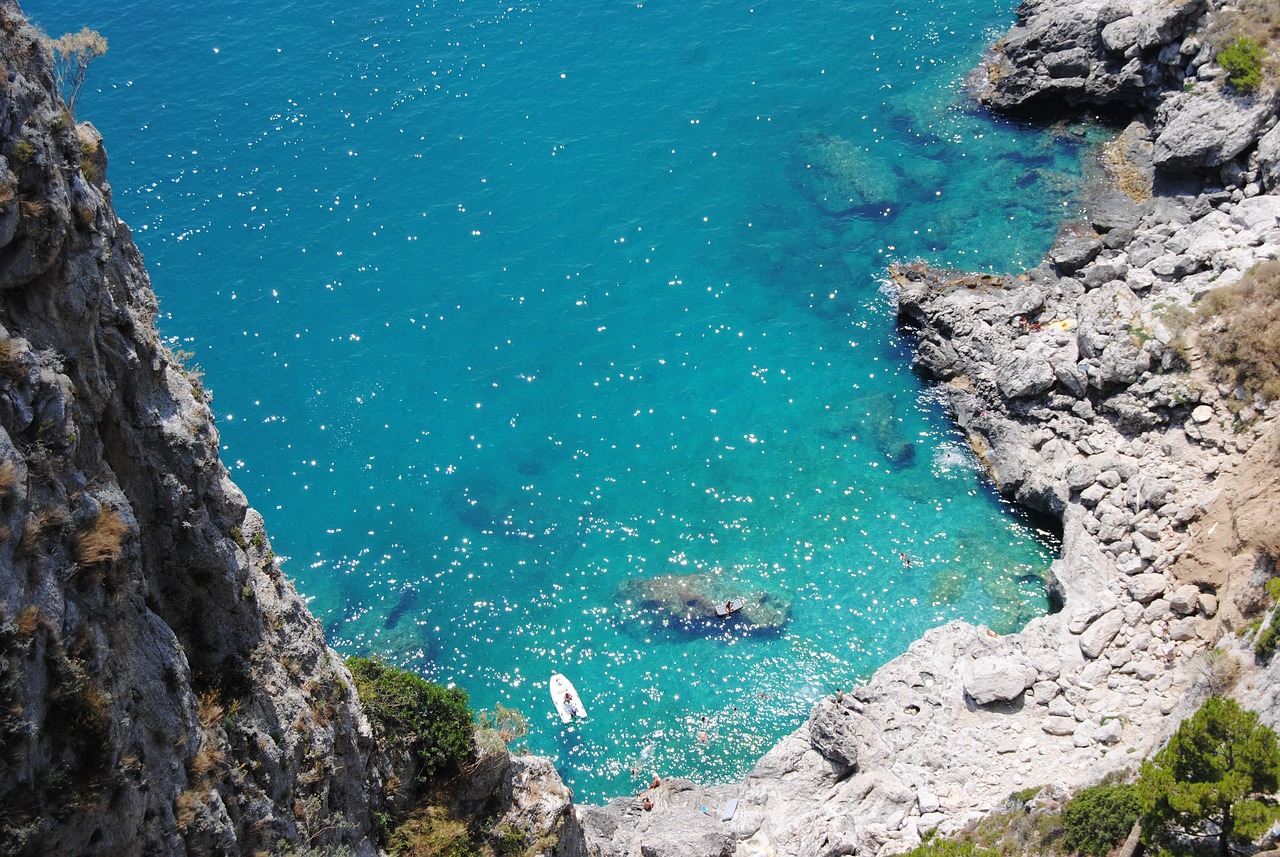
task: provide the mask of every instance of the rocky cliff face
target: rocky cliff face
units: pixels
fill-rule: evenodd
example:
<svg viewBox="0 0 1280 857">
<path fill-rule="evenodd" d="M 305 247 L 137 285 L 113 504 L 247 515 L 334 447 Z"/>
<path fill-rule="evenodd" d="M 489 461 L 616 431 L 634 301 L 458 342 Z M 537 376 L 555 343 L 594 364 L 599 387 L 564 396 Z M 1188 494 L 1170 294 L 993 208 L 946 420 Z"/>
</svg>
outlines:
<svg viewBox="0 0 1280 857">
<path fill-rule="evenodd" d="M 320 626 L 276 563 L 262 523 L 219 460 L 219 437 L 200 378 L 165 347 L 154 326 L 157 305 L 140 254 L 112 207 L 104 143 L 89 123 L 75 123 L 56 93 L 46 41 L 11 0 L 0 4 L 0 261 L 0 851 L 7 854 L 374 853 L 374 814 L 405 809 L 414 797 L 412 764 L 377 744 L 343 661 L 325 643 Z M 522 831 L 540 853 L 581 854 L 580 833 L 570 814 L 571 796 L 547 760 L 516 757 L 492 742 L 478 742 L 475 763 L 451 785 L 454 811 Z"/>
<path fill-rule="evenodd" d="M 218 459 L 218 434 L 200 382 L 163 346 L 154 327 L 156 304 L 138 250 L 112 209 L 103 143 L 91 125 L 74 123 L 55 95 L 48 52 L 12 2 L 0 3 L 0 59 L 6 71 L 0 95 L 0 662 L 0 849 L 8 853 L 166 853 L 271 850 L 279 840 L 368 851 L 369 811 L 381 787 L 370 759 L 372 740 L 345 669 L 290 583 L 277 569 L 261 523 Z"/>
<path fill-rule="evenodd" d="M 807 724 L 771 751 L 741 783 L 706 790 L 677 781 L 652 789 L 648 813 L 635 797 L 580 811 L 591 847 L 606 855 L 670 854 L 887 855 L 910 851 L 930 829 L 951 832 L 1004 803 L 1012 792 L 1048 784 L 1070 789 L 1131 766 L 1153 751 L 1206 694 L 1231 691 L 1275 722 L 1276 665 L 1263 669 L 1233 633 L 1262 612 L 1279 549 L 1273 523 L 1280 512 L 1280 408 L 1213 382 L 1194 346 L 1178 347 L 1171 320 L 1212 288 L 1233 282 L 1260 261 L 1280 257 L 1280 197 L 1274 196 L 1280 143 L 1273 90 L 1245 96 L 1231 91 L 1203 33 L 1217 4 L 1200 0 L 1029 0 L 971 83 L 980 101 L 1001 110 L 1024 113 L 1106 109 L 1134 118 L 1104 154 L 1109 178 L 1096 190 L 1086 221 L 1067 225 L 1043 265 L 1017 276 L 976 275 L 911 266 L 895 270 L 901 323 L 918 334 L 917 368 L 939 385 L 1001 493 L 1063 523 L 1063 547 L 1050 572 L 1058 611 L 1007 637 L 958 622 L 933 630 L 859 689 L 816 706 Z M 737 798 L 735 815 L 721 822 L 721 809 Z"/>
<path fill-rule="evenodd" d="M 1263 608 L 1257 584 L 1274 572 L 1280 413 L 1217 385 L 1173 349 L 1165 315 L 1280 250 L 1280 139 L 1271 95 L 1240 97 L 1227 90 L 1198 33 L 1210 3 L 1082 0 L 1074 4 L 1027 3 L 978 82 L 985 102 L 1010 111 L 1055 105 L 1119 105 L 1141 113 L 1109 150 L 1114 183 L 1037 269 L 1015 277 L 970 276 L 915 267 L 897 271 L 903 322 L 919 332 L 919 369 L 943 385 L 956 416 L 1003 493 L 1063 521 L 1064 551 L 1051 570 L 1062 610 L 1004 638 L 959 622 L 934 630 L 844 699 L 820 702 L 807 724 L 772 750 L 740 784 L 713 788 L 668 781 L 646 795 L 578 811 L 586 836 L 566 814 L 568 795 L 545 762 L 485 757 L 456 797 L 474 810 L 547 835 L 545 851 L 626 855 L 901 854 L 932 829 L 953 830 L 1028 785 L 1084 783 L 1150 752 L 1203 695 L 1242 673 L 1237 692 L 1275 723 L 1276 666 L 1260 671 L 1229 632 Z M 137 249 L 111 207 L 103 144 L 91 126 L 73 122 L 54 95 L 47 54 L 12 2 L 0 0 L 0 301 L 0 824 L 0 848 L 7 853 L 205 853 L 348 848 L 370 854 L 371 813 L 381 805 L 388 776 L 343 666 L 274 560 L 259 517 L 219 464 L 217 432 L 199 381 L 161 344 L 154 328 L 155 303 Z"/>
</svg>

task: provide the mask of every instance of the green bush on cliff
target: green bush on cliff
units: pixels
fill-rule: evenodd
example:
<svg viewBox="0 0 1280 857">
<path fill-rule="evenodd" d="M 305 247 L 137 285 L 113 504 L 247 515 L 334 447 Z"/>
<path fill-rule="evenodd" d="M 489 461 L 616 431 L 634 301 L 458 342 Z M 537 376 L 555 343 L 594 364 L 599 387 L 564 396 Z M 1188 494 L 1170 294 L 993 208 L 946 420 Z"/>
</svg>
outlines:
<svg viewBox="0 0 1280 857">
<path fill-rule="evenodd" d="M 1259 660 L 1265 662 L 1270 660 L 1280 642 L 1280 606 L 1275 604 L 1280 601 L 1280 578 L 1273 578 L 1267 581 L 1265 588 L 1273 603 L 1273 608 L 1269 621 L 1262 627 L 1255 638 L 1254 645 L 1255 654 Z"/>
<path fill-rule="evenodd" d="M 1136 786 L 1130 784 L 1110 785 L 1102 784 L 1083 789 L 1065 808 L 1063 818 L 1065 831 L 1064 843 L 1068 848 L 1081 854 L 1103 857 L 1128 835 L 1139 814 L 1139 806 Z"/>
<path fill-rule="evenodd" d="M 1245 36 L 1234 40 L 1217 55 L 1217 63 L 1228 72 L 1228 82 L 1237 90 L 1243 93 L 1250 93 L 1257 90 L 1262 81 L 1262 63 L 1264 56 L 1263 47 L 1252 38 Z"/>
<path fill-rule="evenodd" d="M 994 849 L 982 847 L 969 840 L 963 840 L 932 838 L 908 853 L 907 857 L 1000 857 L 1000 852 Z"/>
<path fill-rule="evenodd" d="M 382 659 L 351 657 L 346 662 L 353 676 L 361 703 L 375 725 L 379 739 L 392 749 L 410 754 L 418 763 L 417 780 L 423 783 L 438 775 L 456 771 L 472 753 L 473 716 L 466 691 L 433 684 L 408 671 L 387 665 Z"/>
</svg>

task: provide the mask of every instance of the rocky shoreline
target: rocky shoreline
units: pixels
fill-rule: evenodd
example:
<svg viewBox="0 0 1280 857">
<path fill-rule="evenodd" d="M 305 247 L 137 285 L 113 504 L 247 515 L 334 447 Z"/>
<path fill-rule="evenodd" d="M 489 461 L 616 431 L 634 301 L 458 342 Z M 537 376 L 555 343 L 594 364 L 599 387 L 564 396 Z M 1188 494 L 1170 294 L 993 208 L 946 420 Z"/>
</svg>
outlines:
<svg viewBox="0 0 1280 857">
<path fill-rule="evenodd" d="M 808 723 L 767 754 L 741 783 L 710 789 L 675 780 L 650 791 L 651 812 L 635 797 L 577 810 L 591 855 L 884 855 L 908 852 L 928 830 L 956 831 L 1028 787 L 1071 789 L 1138 764 L 1211 692 L 1233 692 L 1277 726 L 1276 679 L 1233 634 L 1267 607 L 1260 585 L 1273 573 L 1276 543 L 1271 524 L 1280 512 L 1280 409 L 1213 382 L 1195 346 L 1178 341 L 1175 319 L 1203 295 L 1280 252 L 1280 133 L 1274 89 L 1247 96 L 1232 92 L 1204 34 L 1224 9 L 1206 0 L 1054 3 L 1029 0 L 1020 6 L 1017 23 L 969 81 L 979 102 L 1003 111 L 1028 114 L 1087 107 L 1134 117 L 1106 151 L 1109 180 L 1093 194 L 1085 222 L 1067 224 L 1043 264 L 1021 275 L 997 277 L 906 266 L 893 269 L 901 324 L 918 336 L 917 369 L 942 387 L 956 419 L 1003 495 L 1062 522 L 1063 550 L 1051 569 L 1051 595 L 1059 610 L 1006 637 L 959 622 L 932 630 L 841 701 L 819 702 Z M 720 821 L 721 808 L 737 798 L 733 820 Z"/>
<path fill-rule="evenodd" d="M 1225 85 L 1205 29 L 1222 7 L 1212 0 L 1027 0 L 1014 27 L 970 81 L 981 103 L 1012 113 L 1098 107 L 1135 117 L 1107 151 L 1111 182 L 1096 194 L 1085 221 L 1067 226 L 1043 265 L 1018 276 L 991 277 L 910 266 L 894 269 L 901 323 L 918 337 L 918 370 L 937 384 L 1003 494 L 1062 523 L 1063 548 L 1050 573 L 1055 612 L 1006 637 L 959 621 L 931 631 L 842 700 L 825 700 L 739 783 L 709 788 L 677 779 L 601 807 L 574 807 L 548 761 L 483 751 L 453 799 L 470 812 L 527 832 L 542 852 L 563 855 L 887 855 L 909 851 L 929 830 L 952 831 L 1004 803 L 1012 792 L 1049 784 L 1066 790 L 1142 760 L 1208 692 L 1228 690 L 1280 727 L 1280 681 L 1233 635 L 1268 606 L 1261 588 L 1280 552 L 1280 410 L 1213 382 L 1195 349 L 1176 340 L 1175 311 L 1280 252 L 1280 141 L 1275 90 L 1242 97 Z M 47 48 L 11 0 L 0 0 L 0 56 L 9 72 L 0 109 L 0 442 L 0 739 L 0 841 L 11 852 L 160 853 L 269 851 L 286 845 L 372 855 L 375 816 L 412 798 L 376 741 L 344 665 L 275 561 L 261 522 L 218 459 L 218 434 L 198 377 L 163 346 L 154 327 L 155 299 L 127 227 L 114 215 L 101 137 L 66 113 L 55 92 Z"/>
</svg>

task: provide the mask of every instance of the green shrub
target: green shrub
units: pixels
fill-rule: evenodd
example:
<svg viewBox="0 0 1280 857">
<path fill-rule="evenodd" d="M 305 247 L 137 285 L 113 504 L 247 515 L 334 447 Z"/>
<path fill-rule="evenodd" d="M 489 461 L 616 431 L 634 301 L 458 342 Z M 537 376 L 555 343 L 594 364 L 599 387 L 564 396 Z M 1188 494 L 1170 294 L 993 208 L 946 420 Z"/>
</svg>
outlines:
<svg viewBox="0 0 1280 857">
<path fill-rule="evenodd" d="M 26 140 L 19 140 L 13 144 L 10 153 L 10 159 L 16 166 L 24 166 L 31 163 L 35 156 L 36 150 L 33 144 Z"/>
<path fill-rule="evenodd" d="M 1199 342 L 1207 357 L 1211 360 L 1216 379 L 1241 386 L 1250 393 L 1257 393 L 1269 400 L 1280 399 L 1280 261 L 1272 260 L 1252 268 L 1237 284 L 1213 289 L 1202 298 L 1197 313 L 1202 327 Z"/>
<path fill-rule="evenodd" d="M 1265 591 L 1271 599 L 1273 603 L 1280 602 L 1280 577 L 1274 577 L 1267 580 L 1265 584 Z"/>
<path fill-rule="evenodd" d="M 1262 46 L 1254 39 L 1246 36 L 1235 39 L 1217 55 L 1217 63 L 1228 72 L 1228 82 L 1237 90 L 1243 93 L 1249 93 L 1257 90 L 1262 80 L 1262 62 L 1264 55 Z"/>
<path fill-rule="evenodd" d="M 996 850 L 979 846 L 972 841 L 932 838 L 908 853 L 907 857 L 1000 857 L 1000 853 Z"/>
<path fill-rule="evenodd" d="M 1043 786 L 1032 786 L 1021 790 L 1016 791 L 1010 794 L 1009 800 L 1021 804 L 1025 804 L 1032 800 L 1040 791 Z"/>
<path fill-rule="evenodd" d="M 1108 853 L 1128 835 L 1139 815 L 1139 805 L 1136 786 L 1129 784 L 1114 785 L 1097 785 L 1082 790 L 1065 808 L 1063 820 L 1065 830 L 1064 843 L 1068 848 L 1079 853 L 1099 857 Z"/>
<path fill-rule="evenodd" d="M 465 690 L 433 684 L 408 671 L 387 665 L 380 659 L 351 657 L 346 662 L 355 680 L 358 695 L 366 712 L 374 723 L 381 741 L 390 748 L 411 754 L 420 764 L 416 778 L 421 782 L 457 770 L 472 753 L 473 717 Z"/>
<path fill-rule="evenodd" d="M 1280 642 L 1280 609 L 1274 610 L 1269 621 L 1266 626 L 1262 628 L 1255 639 L 1254 649 L 1256 657 L 1264 662 L 1270 660 Z"/>
</svg>

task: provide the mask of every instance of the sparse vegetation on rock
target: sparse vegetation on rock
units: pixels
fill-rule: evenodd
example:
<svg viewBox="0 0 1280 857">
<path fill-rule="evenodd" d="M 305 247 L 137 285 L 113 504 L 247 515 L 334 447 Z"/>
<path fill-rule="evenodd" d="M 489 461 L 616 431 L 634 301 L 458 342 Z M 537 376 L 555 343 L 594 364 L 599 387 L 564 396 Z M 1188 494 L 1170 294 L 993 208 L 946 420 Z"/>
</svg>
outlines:
<svg viewBox="0 0 1280 857">
<path fill-rule="evenodd" d="M 1269 400 L 1280 398 L 1280 261 L 1269 261 L 1252 268 L 1238 283 L 1210 290 L 1200 302 L 1198 315 L 1202 325 L 1199 341 L 1204 352 L 1214 363 L 1216 376 L 1221 381 L 1242 387 L 1250 394 L 1257 393 Z"/>
</svg>

